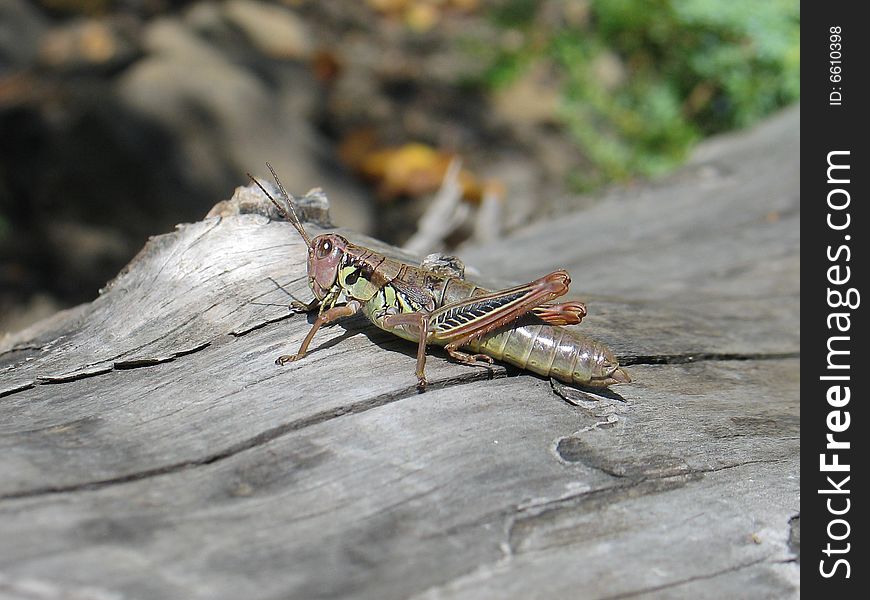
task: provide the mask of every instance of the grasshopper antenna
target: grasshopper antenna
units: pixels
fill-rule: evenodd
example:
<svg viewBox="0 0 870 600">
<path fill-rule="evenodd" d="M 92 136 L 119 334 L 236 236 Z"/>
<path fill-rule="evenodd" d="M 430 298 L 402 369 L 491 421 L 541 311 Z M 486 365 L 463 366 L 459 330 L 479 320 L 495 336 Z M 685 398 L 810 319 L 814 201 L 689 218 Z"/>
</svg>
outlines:
<svg viewBox="0 0 870 600">
<path fill-rule="evenodd" d="M 280 192 L 287 203 L 289 211 L 280 205 L 276 200 L 263 186 L 256 178 L 249 173 L 247 175 L 269 199 L 274 205 L 282 217 L 291 223 L 300 234 L 307 245 L 311 246 L 311 240 L 304 228 L 294 209 L 293 202 L 290 196 L 286 191 L 276 173 L 270 163 L 266 162 L 266 165 L 276 182 Z"/>
</svg>

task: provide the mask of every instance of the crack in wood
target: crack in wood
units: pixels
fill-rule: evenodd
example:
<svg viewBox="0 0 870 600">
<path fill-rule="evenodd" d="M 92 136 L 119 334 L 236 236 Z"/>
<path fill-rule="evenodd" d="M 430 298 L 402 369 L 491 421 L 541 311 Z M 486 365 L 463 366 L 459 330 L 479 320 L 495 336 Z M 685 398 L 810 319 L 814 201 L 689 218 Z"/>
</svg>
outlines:
<svg viewBox="0 0 870 600">
<path fill-rule="evenodd" d="M 788 548 L 795 555 L 795 557 L 784 562 L 794 562 L 800 566 L 800 512 L 790 517 L 788 524 L 789 529 L 788 542 Z"/>
<path fill-rule="evenodd" d="M 158 357 L 146 357 L 139 359 L 133 359 L 113 362 L 113 368 L 116 370 L 129 370 L 138 368 L 147 367 L 174 361 L 177 358 L 195 353 L 204 349 L 211 345 L 211 342 L 206 342 L 196 346 L 177 351 L 169 355 Z"/>
<path fill-rule="evenodd" d="M 415 384 L 399 390 L 383 394 L 373 398 L 333 408 L 304 418 L 279 425 L 213 453 L 198 459 L 193 459 L 106 479 L 60 486 L 50 486 L 8 493 L 0 495 L 0 501 L 31 498 L 59 494 L 98 490 L 106 487 L 139 481 L 163 475 L 172 474 L 192 468 L 213 464 L 232 457 L 246 451 L 263 446 L 285 435 L 338 418 L 348 415 L 359 414 L 419 395 L 421 392 Z M 480 381 L 505 378 L 507 374 L 496 371 L 478 370 L 439 380 L 431 381 L 426 388 L 431 390 L 472 383 Z"/>
<path fill-rule="evenodd" d="M 260 329 L 268 325 L 282 321 L 297 315 L 296 314 L 288 311 L 288 314 L 278 316 L 274 318 L 264 320 L 252 325 L 234 330 L 229 332 L 229 335 L 235 337 L 241 337 L 247 334 Z"/>
<path fill-rule="evenodd" d="M 0 398 L 8 396 L 24 391 L 31 389 L 36 386 L 36 382 L 29 382 L 4 390 L 0 390 Z"/>
<path fill-rule="evenodd" d="M 37 375 L 35 383 L 40 385 L 47 384 L 53 385 L 58 384 L 67 383 L 101 375 L 111 372 L 113 369 L 112 363 L 106 364 L 89 365 L 76 371 L 69 372 L 59 375 Z"/>
<path fill-rule="evenodd" d="M 217 340 L 213 340 L 196 347 L 179 351 L 168 357 L 145 358 L 126 361 L 116 361 L 110 366 L 101 367 L 91 370 L 84 370 L 58 376 L 37 376 L 35 381 L 28 382 L 10 389 L 0 391 L 0 398 L 10 396 L 31 389 L 36 385 L 47 384 L 63 384 L 109 373 L 116 369 L 130 369 L 147 367 L 171 361 L 183 356 L 203 350 Z M 782 353 L 697 353 L 650 355 L 623 355 L 618 358 L 622 366 L 644 365 L 654 365 L 685 364 L 706 361 L 738 361 L 791 359 L 800 358 L 800 352 L 784 352 Z M 228 336 L 240 337 L 267 326 L 287 319 L 295 315 L 291 313 L 274 319 L 270 319 L 246 329 L 228 332 Z M 595 393 L 603 395 L 616 394 L 611 390 L 595 390 Z M 508 372 L 513 374 L 521 372 L 507 365 Z M 136 350 L 123 353 L 128 354 Z"/>
<path fill-rule="evenodd" d="M 153 366 L 173 361 L 178 358 L 198 352 L 210 346 L 212 342 L 206 342 L 195 346 L 183 349 L 162 357 L 147 357 L 139 359 L 123 360 L 108 359 L 104 362 L 90 365 L 78 370 L 59 375 L 38 375 L 34 381 L 23 384 L 12 389 L 0 391 L 0 398 L 8 396 L 31 389 L 37 385 L 56 385 L 78 381 L 110 373 L 116 370 L 128 370 Z M 132 350 L 124 354 L 136 351 Z"/>
<path fill-rule="evenodd" d="M 652 355 L 622 355 L 618 357 L 621 366 L 669 364 L 683 364 L 706 361 L 741 361 L 764 360 L 776 360 L 800 358 L 800 352 L 760 353 L 717 353 L 700 352 L 696 353 L 687 353 Z"/>
<path fill-rule="evenodd" d="M 615 502 L 673 490 L 700 479 L 705 474 L 756 464 L 775 464 L 787 461 L 780 459 L 767 460 L 759 459 L 704 469 L 691 469 L 678 473 L 667 473 L 637 477 L 614 477 L 619 483 L 606 487 L 602 487 L 560 497 L 491 512 L 473 521 L 462 522 L 446 529 L 443 533 L 449 535 L 479 525 L 501 521 L 505 522 L 505 540 L 501 545 L 504 559 L 518 554 L 511 540 L 515 526 L 527 523 L 532 523 L 553 512 L 564 510 L 575 510 L 583 504 L 585 509 L 592 510 L 611 505 Z"/>
<path fill-rule="evenodd" d="M 717 570 L 710 573 L 697 575 L 677 580 L 660 585 L 602 597 L 601 600 L 618 600 L 643 596 L 653 593 L 681 586 L 690 583 L 712 579 L 718 576 L 736 572 L 768 562 L 767 557 L 758 559 L 726 568 Z"/>
<path fill-rule="evenodd" d="M 774 464 L 786 462 L 782 459 L 758 459 L 710 468 L 691 469 L 678 473 L 664 473 L 660 475 L 647 475 L 639 477 L 613 476 L 618 480 L 625 481 L 615 485 L 581 492 L 554 499 L 518 506 L 510 513 L 503 512 L 500 518 L 506 520 L 506 540 L 502 545 L 507 557 L 518 553 L 514 539 L 514 531 L 518 526 L 533 527 L 536 522 L 558 511 L 575 510 L 582 506 L 585 510 L 594 510 L 611 505 L 618 501 L 674 490 L 701 479 L 703 475 L 756 464 Z"/>
</svg>

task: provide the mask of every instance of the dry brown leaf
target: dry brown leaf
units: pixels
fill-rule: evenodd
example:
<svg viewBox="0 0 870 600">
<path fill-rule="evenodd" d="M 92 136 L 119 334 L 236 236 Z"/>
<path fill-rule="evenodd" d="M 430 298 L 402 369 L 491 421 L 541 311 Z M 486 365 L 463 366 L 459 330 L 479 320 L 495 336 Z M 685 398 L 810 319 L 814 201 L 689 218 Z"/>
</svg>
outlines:
<svg viewBox="0 0 870 600">
<path fill-rule="evenodd" d="M 451 12 L 467 14 L 476 11 L 480 4 L 479 0 L 367 0 L 368 6 L 380 14 L 393 18 L 400 18 L 408 28 L 421 33 L 429 30 L 438 24 L 444 14 Z"/>
<path fill-rule="evenodd" d="M 351 132 L 339 146 L 339 156 L 348 167 L 377 185 L 381 197 L 387 201 L 402 196 L 417 197 L 435 192 L 440 186 L 450 163 L 457 155 L 442 151 L 422 143 L 415 142 L 396 147 L 378 147 L 373 129 L 363 128 Z M 462 169 L 458 176 L 465 200 L 478 201 L 483 197 L 484 185 L 470 170 Z"/>
</svg>

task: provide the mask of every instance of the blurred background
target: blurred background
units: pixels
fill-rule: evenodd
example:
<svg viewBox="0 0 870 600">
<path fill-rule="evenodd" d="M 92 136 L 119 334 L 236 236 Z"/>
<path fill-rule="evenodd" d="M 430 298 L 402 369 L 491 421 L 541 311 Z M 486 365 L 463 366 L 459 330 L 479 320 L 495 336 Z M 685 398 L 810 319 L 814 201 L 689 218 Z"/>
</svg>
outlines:
<svg viewBox="0 0 870 600">
<path fill-rule="evenodd" d="M 246 171 L 262 176 L 269 160 L 291 192 L 301 193 L 320 185 L 330 197 L 333 222 L 424 253 L 497 238 L 529 222 L 587 207 L 605 185 L 646 181 L 678 167 L 696 142 L 718 132 L 744 127 L 799 98 L 799 0 L 695 0 L 194 0 L 0 0 L 0 333 L 17 330 L 64 307 L 91 300 L 152 235 L 171 231 L 176 223 L 195 221 L 247 182 Z"/>
</svg>

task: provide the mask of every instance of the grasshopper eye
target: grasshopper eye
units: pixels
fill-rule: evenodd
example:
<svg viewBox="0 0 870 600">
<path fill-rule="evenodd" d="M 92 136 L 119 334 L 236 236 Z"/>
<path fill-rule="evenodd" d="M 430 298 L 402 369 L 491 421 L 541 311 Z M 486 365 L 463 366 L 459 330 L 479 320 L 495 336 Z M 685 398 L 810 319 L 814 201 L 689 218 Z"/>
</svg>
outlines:
<svg viewBox="0 0 870 600">
<path fill-rule="evenodd" d="M 318 245 L 317 252 L 318 258 L 326 258 L 330 253 L 332 249 L 332 243 L 328 240 L 324 240 Z"/>
</svg>

